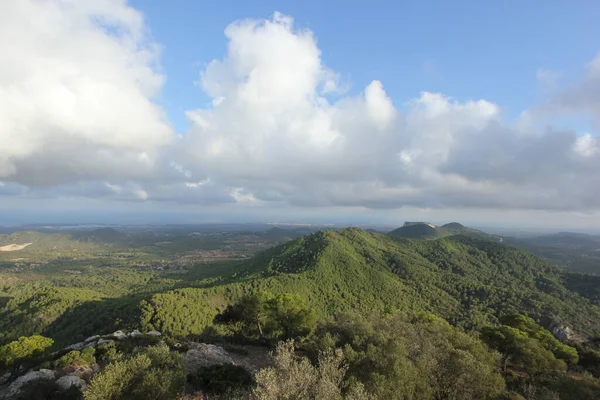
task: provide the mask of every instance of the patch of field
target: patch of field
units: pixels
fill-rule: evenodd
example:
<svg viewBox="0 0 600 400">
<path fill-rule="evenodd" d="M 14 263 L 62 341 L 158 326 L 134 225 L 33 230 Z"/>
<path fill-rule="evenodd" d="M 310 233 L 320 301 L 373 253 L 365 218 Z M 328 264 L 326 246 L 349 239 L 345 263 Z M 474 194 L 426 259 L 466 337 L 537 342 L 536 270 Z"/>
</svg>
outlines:
<svg viewBox="0 0 600 400">
<path fill-rule="evenodd" d="M 0 246 L 0 252 L 5 252 L 16 251 L 21 250 L 34 243 L 26 243 L 24 244 L 19 245 L 17 244 L 11 244 L 4 246 Z"/>
</svg>

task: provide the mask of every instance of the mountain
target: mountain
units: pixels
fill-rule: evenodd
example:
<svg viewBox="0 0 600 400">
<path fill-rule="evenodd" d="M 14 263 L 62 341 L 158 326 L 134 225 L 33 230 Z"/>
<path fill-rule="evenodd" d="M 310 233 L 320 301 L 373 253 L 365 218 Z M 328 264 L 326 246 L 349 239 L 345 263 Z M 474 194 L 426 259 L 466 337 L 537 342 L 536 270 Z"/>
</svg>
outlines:
<svg viewBox="0 0 600 400">
<path fill-rule="evenodd" d="M 445 231 L 439 227 L 430 225 L 425 223 L 417 223 L 415 224 L 405 225 L 392 231 L 387 234 L 394 237 L 410 238 L 419 239 L 433 239 L 448 235 Z"/>
<path fill-rule="evenodd" d="M 457 222 L 452 222 L 441 226 L 437 226 L 424 222 L 407 222 L 403 226 L 388 233 L 388 236 L 417 239 L 436 239 L 442 237 L 454 235 L 463 235 L 476 238 L 498 242 L 502 242 L 502 237 L 495 235 L 491 235 L 476 229 L 469 228 Z"/>
<path fill-rule="evenodd" d="M 295 293 L 306 300 L 319 317 L 324 318 L 351 310 L 366 315 L 387 313 L 393 310 L 408 312 L 426 311 L 435 313 L 457 326 L 467 330 L 477 330 L 484 326 L 495 323 L 504 315 L 520 312 L 531 316 L 547 327 L 555 323 L 569 326 L 581 336 L 592 336 L 600 326 L 600 309 L 592 303 L 600 301 L 600 278 L 572 274 L 545 262 L 526 252 L 487 240 L 461 235 L 451 235 L 432 240 L 413 240 L 348 228 L 349 229 L 320 231 L 265 251 L 250 259 L 231 264 L 226 270 L 229 275 L 195 281 L 184 276 L 178 282 L 163 278 L 151 272 L 138 272 L 126 269 L 97 269 L 89 273 L 56 275 L 55 284 L 49 281 L 31 282 L 28 287 L 10 286 L 2 293 L 4 304 L 0 311 L 0 333 L 8 340 L 19 336 L 41 333 L 63 343 L 81 340 L 90 335 L 124 327 L 157 330 L 176 337 L 200 334 L 211 325 L 216 314 L 245 294 L 257 290 L 264 290 L 274 294 Z"/>
<path fill-rule="evenodd" d="M 501 316 L 518 312 L 529 314 L 545 326 L 557 323 L 569 326 L 582 335 L 592 335 L 600 325 L 600 309 L 593 305 L 583 289 L 578 294 L 574 285 L 581 280 L 571 280 L 566 272 L 542 261 L 528 253 L 490 241 L 459 235 L 424 241 L 398 238 L 350 228 L 338 231 L 321 231 L 267 251 L 240 265 L 239 272 L 226 283 L 199 288 L 186 288 L 153 295 L 141 304 L 140 323 L 143 329 L 156 329 L 180 337 L 200 333 L 210 325 L 218 311 L 245 293 L 256 290 L 264 290 L 274 293 L 293 292 L 306 299 L 310 306 L 323 318 L 351 310 L 365 314 L 385 313 L 392 310 L 432 312 L 467 330 L 475 330 L 498 321 Z"/>
</svg>

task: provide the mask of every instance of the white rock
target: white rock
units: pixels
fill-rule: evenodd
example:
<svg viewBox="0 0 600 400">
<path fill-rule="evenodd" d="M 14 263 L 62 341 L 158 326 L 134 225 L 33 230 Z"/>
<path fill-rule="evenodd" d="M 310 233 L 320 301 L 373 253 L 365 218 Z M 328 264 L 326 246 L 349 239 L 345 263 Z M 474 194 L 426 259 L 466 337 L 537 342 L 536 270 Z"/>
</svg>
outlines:
<svg viewBox="0 0 600 400">
<path fill-rule="evenodd" d="M 97 345 L 101 345 L 101 344 L 113 342 L 113 340 L 105 339 L 100 339 L 97 343 Z"/>
<path fill-rule="evenodd" d="M 137 330 L 134 330 L 127 335 L 130 337 L 137 337 L 142 335 L 142 334 L 139 330 L 135 329 Z"/>
<path fill-rule="evenodd" d="M 109 335 L 119 340 L 125 339 L 128 336 L 123 331 L 119 330 Z"/>
<path fill-rule="evenodd" d="M 9 387 L 9 397 L 17 394 L 21 389 L 24 385 L 30 382 L 43 379 L 50 380 L 54 379 L 55 375 L 54 371 L 46 369 L 41 369 L 38 371 L 31 371 L 26 374 L 21 376 L 14 381 Z"/>
<path fill-rule="evenodd" d="M 85 389 L 86 385 L 86 382 L 81 378 L 77 376 L 73 375 L 67 375 L 60 378 L 56 381 L 56 384 L 63 390 L 67 390 L 71 387 L 74 386 L 80 389 L 81 390 Z"/>
<path fill-rule="evenodd" d="M 99 337 L 100 339 L 100 335 L 96 335 L 89 337 L 83 342 L 86 343 L 97 340 Z"/>
<path fill-rule="evenodd" d="M 193 348 L 186 352 L 185 357 L 185 362 L 187 373 L 195 373 L 200 367 L 208 367 L 216 365 L 230 364 L 234 364 L 234 362 L 227 351 L 221 347 L 216 345 L 200 343 L 192 343 Z"/>
<path fill-rule="evenodd" d="M 155 330 L 153 330 L 146 333 L 149 335 L 157 336 L 161 336 L 162 334 L 159 332 Z"/>
<path fill-rule="evenodd" d="M 0 377 L 0 385 L 1 385 L 7 382 L 11 376 L 12 374 L 9 372 L 6 373 Z"/>
<path fill-rule="evenodd" d="M 552 334 L 558 339 L 561 340 L 573 340 L 574 336 L 575 336 L 574 333 L 570 327 L 556 324 L 551 329 Z"/>
<path fill-rule="evenodd" d="M 78 350 L 76 351 L 82 350 L 85 346 L 86 342 L 81 342 L 79 343 L 73 344 L 64 348 L 64 350 Z"/>
</svg>

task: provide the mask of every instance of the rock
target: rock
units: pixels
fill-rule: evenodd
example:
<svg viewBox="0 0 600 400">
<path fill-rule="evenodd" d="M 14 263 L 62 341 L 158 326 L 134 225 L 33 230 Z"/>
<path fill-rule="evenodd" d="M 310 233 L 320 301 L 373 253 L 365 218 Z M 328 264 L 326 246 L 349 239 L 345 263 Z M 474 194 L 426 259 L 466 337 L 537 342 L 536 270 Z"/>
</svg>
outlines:
<svg viewBox="0 0 600 400">
<path fill-rule="evenodd" d="M 101 345 L 101 344 L 113 342 L 113 340 L 107 339 L 100 339 L 97 343 L 97 345 Z"/>
<path fill-rule="evenodd" d="M 100 338 L 100 335 L 93 335 L 95 336 L 88 337 L 84 342 L 84 343 L 88 343 L 92 341 L 94 341 Z"/>
<path fill-rule="evenodd" d="M 25 374 L 16 379 L 9 387 L 8 392 L 8 397 L 14 396 L 19 393 L 22 387 L 26 384 L 33 381 L 44 379 L 49 380 L 53 380 L 55 377 L 55 372 L 51 370 L 45 369 L 41 369 L 38 371 L 32 371 Z"/>
<path fill-rule="evenodd" d="M 155 330 L 153 330 L 146 333 L 149 335 L 157 336 L 161 336 L 163 335 L 159 332 Z"/>
<path fill-rule="evenodd" d="M 70 366 L 66 368 L 65 367 L 64 371 L 68 375 L 75 376 L 81 378 L 85 380 L 90 380 L 97 371 L 94 370 L 93 366 Z"/>
<path fill-rule="evenodd" d="M 135 329 L 137 330 L 134 330 L 127 335 L 130 337 L 137 337 L 142 335 L 142 334 L 139 330 Z"/>
<path fill-rule="evenodd" d="M 4 384 L 5 383 L 9 380 L 12 374 L 9 372 L 6 373 L 0 377 L 0 385 Z"/>
<path fill-rule="evenodd" d="M 575 336 L 574 331 L 573 333 L 572 329 L 567 326 L 556 324 L 551 328 L 551 332 L 557 339 L 562 340 L 573 340 Z"/>
<path fill-rule="evenodd" d="M 86 381 L 81 378 L 77 376 L 73 375 L 65 375 L 57 380 L 56 383 L 60 388 L 60 389 L 65 391 L 74 386 L 81 390 L 84 390 L 86 386 Z"/>
<path fill-rule="evenodd" d="M 119 340 L 121 340 L 127 338 L 127 334 L 120 330 L 119 330 L 109 335 Z"/>
<path fill-rule="evenodd" d="M 199 368 L 227 364 L 234 364 L 234 361 L 226 350 L 219 346 L 201 343 L 192 343 L 193 348 L 186 352 L 185 358 L 186 370 L 189 373 L 195 373 Z"/>
<path fill-rule="evenodd" d="M 74 344 L 73 344 L 64 348 L 64 350 L 75 350 L 79 351 L 83 349 L 85 347 L 86 343 L 87 342 L 82 342 Z"/>
</svg>

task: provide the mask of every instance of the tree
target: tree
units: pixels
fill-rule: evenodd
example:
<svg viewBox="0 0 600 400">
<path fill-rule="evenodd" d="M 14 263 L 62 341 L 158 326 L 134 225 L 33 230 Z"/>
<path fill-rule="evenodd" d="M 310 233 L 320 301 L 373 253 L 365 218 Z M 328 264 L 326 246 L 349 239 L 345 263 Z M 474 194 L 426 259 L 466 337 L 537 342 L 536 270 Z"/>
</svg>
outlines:
<svg viewBox="0 0 600 400">
<path fill-rule="evenodd" d="M 96 375 L 86 390 L 84 396 L 86 400 L 150 399 L 163 400 L 173 399 L 182 392 L 185 384 L 185 373 L 183 365 L 183 356 L 175 352 L 170 352 L 167 345 L 158 345 L 141 350 L 129 358 L 110 363 L 103 371 Z"/>
<path fill-rule="evenodd" d="M 494 327 L 487 327 L 482 330 L 482 339 L 491 347 L 497 350 L 503 354 L 503 370 L 505 372 L 509 361 L 525 368 L 527 372 L 534 375 L 545 372 L 565 370 L 566 366 L 561 360 L 557 360 L 552 352 L 548 350 L 537 340 L 529 337 L 527 333 L 515 328 L 504 325 Z"/>
<path fill-rule="evenodd" d="M 501 318 L 500 322 L 505 325 L 513 327 L 525 333 L 531 338 L 537 339 L 543 347 L 553 353 L 555 357 L 563 360 L 571 364 L 577 364 L 579 357 L 576 349 L 561 342 L 557 339 L 547 330 L 536 323 L 533 319 L 520 314 L 516 314 L 514 315 L 509 315 Z"/>
<path fill-rule="evenodd" d="M 307 335 L 314 329 L 316 322 L 316 317 L 313 311 L 307 306 L 302 298 L 294 294 L 286 293 L 275 296 L 270 295 L 265 292 L 257 292 L 243 297 L 236 303 L 227 307 L 225 311 L 215 317 L 215 323 L 241 323 L 243 332 L 247 337 L 252 336 L 257 332 L 261 338 L 269 334 L 275 338 L 291 339 Z"/>
<path fill-rule="evenodd" d="M 54 341 L 49 338 L 37 335 L 27 337 L 23 336 L 17 340 L 0 347 L 0 362 L 5 369 L 11 369 L 14 373 L 22 364 L 27 362 L 42 354 L 46 350 L 53 345 Z"/>
<path fill-rule="evenodd" d="M 259 371 L 256 375 L 256 386 L 253 391 L 254 398 L 261 400 L 277 400 L 281 399 L 296 400 L 306 399 L 329 400 L 368 400 L 372 399 L 361 384 L 357 383 L 350 384 L 344 396 L 344 380 L 347 370 L 344 360 L 343 352 L 339 349 L 321 352 L 316 367 L 308 359 L 296 357 L 294 341 L 279 342 L 273 356 L 274 365 Z"/>
<path fill-rule="evenodd" d="M 284 293 L 268 301 L 268 308 L 270 312 L 270 317 L 277 327 L 283 331 L 283 338 L 287 340 L 293 337 L 298 337 L 307 335 L 316 327 L 316 316 L 314 312 L 308 308 L 302 298 L 296 295 L 288 293 Z"/>
<path fill-rule="evenodd" d="M 269 314 L 268 301 L 273 297 L 266 292 L 259 291 L 242 297 L 237 303 L 228 306 L 224 312 L 220 314 L 215 318 L 215 322 L 219 323 L 228 322 L 242 322 L 246 336 L 252 336 L 253 327 L 257 329 L 260 337 L 264 337 L 264 333 L 263 328 L 267 322 Z"/>
</svg>

